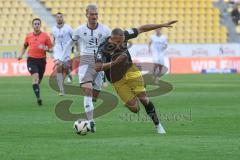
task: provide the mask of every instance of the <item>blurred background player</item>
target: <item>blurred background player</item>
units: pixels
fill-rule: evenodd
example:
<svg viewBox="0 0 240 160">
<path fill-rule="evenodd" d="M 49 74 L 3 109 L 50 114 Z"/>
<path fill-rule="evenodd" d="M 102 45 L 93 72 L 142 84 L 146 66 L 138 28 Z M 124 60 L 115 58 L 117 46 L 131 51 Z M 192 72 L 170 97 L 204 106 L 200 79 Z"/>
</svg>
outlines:
<svg viewBox="0 0 240 160">
<path fill-rule="evenodd" d="M 56 17 L 57 25 L 52 28 L 53 44 L 54 44 L 53 53 L 54 59 L 56 60 L 62 57 L 63 53 L 64 50 L 67 44 L 67 42 L 71 40 L 73 32 L 73 30 L 70 25 L 65 24 L 63 14 L 59 12 L 59 13 L 56 14 Z M 57 66 L 57 75 L 56 73 L 57 83 L 60 91 L 59 95 L 61 96 L 64 95 L 64 80 L 66 75 L 69 74 L 70 65 L 69 63 L 70 59 L 70 55 L 72 51 L 71 47 L 70 49 L 66 50 L 66 55 L 64 61 L 63 59 L 64 65 L 60 66 Z"/>
<path fill-rule="evenodd" d="M 28 47 L 27 58 L 27 67 L 32 77 L 32 84 L 33 90 L 37 98 L 37 101 L 38 105 L 42 105 L 42 100 L 40 96 L 40 84 L 44 74 L 46 66 L 46 52 L 52 52 L 52 43 L 50 37 L 47 33 L 41 31 L 41 20 L 38 18 L 36 18 L 32 20 L 32 26 L 34 31 L 30 33 L 26 36 L 23 48 L 17 60 L 21 60 L 23 56 L 27 49 Z"/>
<path fill-rule="evenodd" d="M 239 24 L 240 17 L 240 13 L 238 9 L 238 5 L 235 5 L 233 8 L 233 9 L 231 13 L 232 19 L 236 26 L 237 25 Z"/>
<path fill-rule="evenodd" d="M 158 118 L 155 108 L 153 104 L 149 99 L 146 93 L 144 85 L 144 81 L 142 75 L 140 71 L 132 61 L 131 56 L 128 50 L 127 45 L 128 40 L 135 38 L 141 33 L 164 27 L 172 27 L 172 25 L 178 21 L 172 21 L 165 24 L 154 24 L 144 25 L 137 28 L 134 28 L 124 31 L 118 28 L 114 29 L 111 34 L 104 43 L 100 45 L 96 59 L 96 71 L 105 71 L 106 76 L 108 80 L 112 83 L 117 93 L 125 104 L 126 107 L 131 111 L 135 113 L 139 112 L 139 108 L 138 101 L 140 101 L 144 106 L 147 113 L 152 120 L 157 130 L 157 133 L 163 134 L 166 133 Z"/>
<path fill-rule="evenodd" d="M 149 52 L 152 53 L 153 63 L 154 63 L 153 72 L 153 78 L 155 83 L 158 84 L 159 82 L 160 77 L 163 72 L 164 62 L 164 57 L 166 49 L 167 49 L 168 43 L 167 37 L 161 33 L 161 29 L 160 28 L 155 30 L 157 32 L 151 36 L 149 43 Z"/>
<path fill-rule="evenodd" d="M 66 49 L 67 50 L 72 47 L 74 43 L 78 43 L 80 54 L 80 64 L 78 72 L 80 85 L 82 88 L 85 95 L 84 98 L 84 106 L 87 118 L 90 122 L 92 132 L 96 131 L 95 123 L 93 119 L 93 108 L 94 110 L 93 101 L 93 95 L 98 97 L 98 93 L 101 89 L 103 81 L 103 73 L 96 73 L 95 68 L 95 54 L 97 53 L 98 47 L 110 34 L 109 28 L 102 24 L 98 23 L 98 9 L 96 5 L 92 4 L 87 6 L 86 10 L 87 24 L 80 25 L 74 32 L 72 39 L 68 43 Z M 66 53 L 64 50 L 64 55 L 59 59 L 61 63 L 65 59 Z"/>
</svg>

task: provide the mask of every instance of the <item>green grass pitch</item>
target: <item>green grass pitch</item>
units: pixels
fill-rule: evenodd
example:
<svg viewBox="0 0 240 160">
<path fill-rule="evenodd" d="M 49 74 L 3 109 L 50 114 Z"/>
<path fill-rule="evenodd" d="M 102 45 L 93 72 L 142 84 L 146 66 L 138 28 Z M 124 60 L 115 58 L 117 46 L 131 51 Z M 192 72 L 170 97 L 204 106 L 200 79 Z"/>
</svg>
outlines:
<svg viewBox="0 0 240 160">
<path fill-rule="evenodd" d="M 207 159 L 228 160 L 238 160 L 240 156 L 240 76 L 236 74 L 234 75 L 212 75 L 166 75 L 163 79 L 171 83 L 174 87 L 173 91 L 163 96 L 152 98 L 156 106 L 158 111 L 162 116 L 162 122 L 167 132 L 166 136 L 156 134 L 152 123 L 144 119 L 144 110 L 142 106 L 141 111 L 141 116 L 140 120 L 132 114 L 120 103 L 116 109 L 109 113 L 101 117 L 96 119 L 97 129 L 96 133 L 83 136 L 76 135 L 72 128 L 73 122 L 65 122 L 57 118 L 54 112 L 55 104 L 62 99 L 73 99 L 74 103 L 71 108 L 72 112 L 83 112 L 82 99 L 78 96 L 67 95 L 63 97 L 59 97 L 57 93 L 50 88 L 48 84 L 48 79 L 46 76 L 41 86 L 41 92 L 44 105 L 38 108 L 31 86 L 31 77 L 0 77 L 0 160 L 45 160 L 49 159 L 64 160 L 95 160 L 99 159 L 104 160 L 155 160 L 159 159 L 168 160 L 174 160 L 178 159 L 187 160 L 203 160 Z M 77 86 L 77 78 L 75 78 L 75 83 Z M 181 116 L 176 119 L 176 115 Z"/>
</svg>

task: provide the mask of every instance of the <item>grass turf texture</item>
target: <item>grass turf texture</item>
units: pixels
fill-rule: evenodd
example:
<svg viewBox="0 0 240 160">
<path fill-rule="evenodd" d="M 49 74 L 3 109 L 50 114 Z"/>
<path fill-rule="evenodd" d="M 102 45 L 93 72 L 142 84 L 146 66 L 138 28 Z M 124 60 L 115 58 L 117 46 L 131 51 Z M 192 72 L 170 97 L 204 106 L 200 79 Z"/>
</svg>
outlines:
<svg viewBox="0 0 240 160">
<path fill-rule="evenodd" d="M 44 106 L 38 107 L 35 100 L 31 86 L 31 77 L 1 77 L 0 84 L 0 159 L 5 160 L 39 160 L 54 159 L 63 160 L 67 159 L 76 160 L 82 159 L 87 160 L 104 159 L 125 160 L 129 159 L 133 160 L 152 159 L 180 159 L 189 160 L 216 159 L 221 160 L 232 159 L 239 159 L 240 155 L 240 84 L 240 79 L 239 75 L 166 75 L 163 79 L 173 84 L 174 90 L 168 94 L 163 96 L 151 98 L 160 113 L 164 113 L 169 116 L 178 114 L 185 115 L 185 118 L 179 120 L 164 118 L 162 119 L 167 133 L 166 135 L 156 135 L 152 122 L 138 121 L 136 119 L 130 120 L 125 114 L 131 113 L 120 103 L 115 110 L 97 119 L 97 133 L 84 136 L 80 136 L 74 133 L 72 128 L 73 122 L 64 122 L 55 117 L 54 108 L 55 104 L 63 98 L 75 100 L 71 108 L 73 113 L 83 111 L 82 100 L 79 96 L 74 96 L 68 95 L 63 97 L 59 97 L 56 92 L 49 88 L 48 82 L 48 78 L 45 78 L 41 86 L 41 92 Z M 141 115 L 145 112 L 141 107 Z M 190 115 L 191 108 L 191 120 L 188 119 Z M 77 79 L 75 78 L 75 83 L 77 86 Z"/>
</svg>

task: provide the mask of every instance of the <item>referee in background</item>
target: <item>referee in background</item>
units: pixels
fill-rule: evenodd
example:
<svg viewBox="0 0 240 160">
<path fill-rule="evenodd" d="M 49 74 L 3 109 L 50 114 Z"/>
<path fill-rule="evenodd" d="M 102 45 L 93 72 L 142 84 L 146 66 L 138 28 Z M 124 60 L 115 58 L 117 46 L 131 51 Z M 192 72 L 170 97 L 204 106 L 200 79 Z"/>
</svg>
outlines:
<svg viewBox="0 0 240 160">
<path fill-rule="evenodd" d="M 18 60 L 21 60 L 23 56 L 27 49 L 28 47 L 27 58 L 27 67 L 32 77 L 32 84 L 33 90 L 36 96 L 38 105 L 42 105 L 42 100 L 40 96 L 40 88 L 39 84 L 40 84 L 44 74 L 46 65 L 46 52 L 52 52 L 52 49 L 53 45 L 51 41 L 50 36 L 46 33 L 41 31 L 41 19 L 37 18 L 36 18 L 32 20 L 32 22 L 33 32 L 27 34 L 22 51 L 18 57 Z"/>
</svg>

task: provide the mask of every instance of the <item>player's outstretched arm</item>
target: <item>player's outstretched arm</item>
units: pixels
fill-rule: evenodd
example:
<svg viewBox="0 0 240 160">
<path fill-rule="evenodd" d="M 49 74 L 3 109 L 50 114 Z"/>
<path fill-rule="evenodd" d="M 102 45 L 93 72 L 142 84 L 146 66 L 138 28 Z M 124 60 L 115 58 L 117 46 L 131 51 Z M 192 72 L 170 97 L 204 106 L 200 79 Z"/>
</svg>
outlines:
<svg viewBox="0 0 240 160">
<path fill-rule="evenodd" d="M 167 27 L 165 28 L 169 28 L 173 26 L 171 25 L 177 22 L 177 20 L 173 20 L 175 21 L 171 21 L 167 23 L 159 24 L 151 24 L 143 25 L 137 28 L 138 32 L 138 34 L 145 32 L 146 32 L 160 28 Z"/>
</svg>

